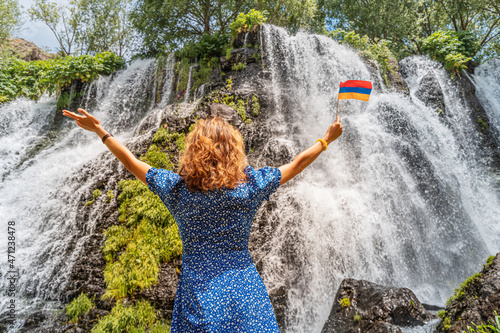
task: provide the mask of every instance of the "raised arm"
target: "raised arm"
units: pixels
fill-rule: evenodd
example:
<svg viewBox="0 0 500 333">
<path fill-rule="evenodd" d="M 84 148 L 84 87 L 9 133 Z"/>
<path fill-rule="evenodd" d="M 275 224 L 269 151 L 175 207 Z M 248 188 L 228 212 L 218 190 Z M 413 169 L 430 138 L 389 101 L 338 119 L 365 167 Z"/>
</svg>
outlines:
<svg viewBox="0 0 500 333">
<path fill-rule="evenodd" d="M 285 183 L 294 177 L 305 169 L 309 165 L 320 155 L 324 148 L 324 144 L 318 141 L 313 145 L 303 151 L 296 156 L 292 162 L 281 166 L 279 168 L 281 172 L 281 180 L 280 185 Z M 328 145 L 335 140 L 341 135 L 343 130 L 341 122 L 338 115 L 336 121 L 330 125 L 322 139 L 326 141 Z"/>
<path fill-rule="evenodd" d="M 146 178 L 146 173 L 152 167 L 146 163 L 139 160 L 131 153 L 129 149 L 122 144 L 116 139 L 111 136 L 104 141 L 107 147 L 129 171 L 145 184 L 147 185 Z M 63 114 L 75 120 L 78 125 L 84 129 L 95 133 L 102 139 L 108 132 L 104 130 L 99 121 L 99 120 L 91 115 L 83 109 L 79 108 L 78 110 L 82 115 L 76 114 L 67 110 L 63 110 Z"/>
</svg>

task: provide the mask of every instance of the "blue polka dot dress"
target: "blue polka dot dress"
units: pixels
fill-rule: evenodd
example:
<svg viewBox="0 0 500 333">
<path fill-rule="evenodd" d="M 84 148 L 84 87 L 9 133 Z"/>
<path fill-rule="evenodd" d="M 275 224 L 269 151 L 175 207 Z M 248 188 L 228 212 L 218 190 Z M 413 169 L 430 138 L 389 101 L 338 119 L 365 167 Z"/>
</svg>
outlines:
<svg viewBox="0 0 500 333">
<path fill-rule="evenodd" d="M 256 170 L 248 165 L 245 170 L 249 180 L 233 189 L 223 189 L 207 192 L 191 192 L 184 181 L 178 174 L 164 169 L 150 168 L 146 175 L 147 187 L 160 197 L 177 222 L 183 245 L 183 263 L 176 294 L 172 320 L 171 333 L 184 332 L 194 333 L 203 332 L 279 332 L 277 321 L 264 284 L 251 258 L 248 247 L 251 225 L 255 214 L 260 206 L 279 186 L 282 174 L 278 168 L 266 167 Z"/>
</svg>

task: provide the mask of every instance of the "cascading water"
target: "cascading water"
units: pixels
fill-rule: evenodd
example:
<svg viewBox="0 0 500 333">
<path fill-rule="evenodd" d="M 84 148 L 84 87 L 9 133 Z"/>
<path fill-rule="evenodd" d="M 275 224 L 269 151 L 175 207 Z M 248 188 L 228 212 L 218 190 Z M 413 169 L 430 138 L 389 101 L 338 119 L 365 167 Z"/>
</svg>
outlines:
<svg viewBox="0 0 500 333">
<path fill-rule="evenodd" d="M 107 149 L 94 134 L 80 129 L 72 120 L 64 118 L 60 121 L 59 136 L 48 136 L 55 117 L 56 102 L 54 97 L 44 97 L 37 102 L 21 98 L 0 107 L 0 153 L 1 159 L 0 214 L 3 230 L 7 230 L 7 221 L 15 221 L 15 265 L 18 277 L 16 288 L 16 326 L 10 328 L 13 333 L 23 324 L 25 315 L 38 310 L 59 309 L 60 294 L 68 280 L 68 275 L 75 258 L 81 254 L 81 244 L 85 241 L 86 235 L 94 229 L 96 221 L 91 221 L 82 228 L 78 227 L 76 214 L 80 197 L 91 189 L 83 177 L 76 173 L 85 164 L 96 167 L 104 161 L 95 159 Z M 131 137 L 138 122 L 153 110 L 156 75 L 155 60 L 137 60 L 127 68 L 109 77 L 102 77 L 92 83 L 87 92 L 91 96 L 84 107 L 99 119 L 105 128 L 123 143 Z M 0 313 L 4 313 L 11 298 L 4 293 L 8 286 L 7 276 L 1 276 Z M 169 57 L 165 69 L 163 87 L 170 95 L 173 57 Z M 0 243 L 2 256 L 7 259 L 7 242 L 3 239 Z M 0 262 L 0 270 L 3 274 L 9 270 L 6 259 Z"/>
<path fill-rule="evenodd" d="M 477 95 L 488 115 L 491 124 L 496 134 L 498 142 L 500 142 L 500 59 L 492 59 L 477 67 L 474 74 L 474 79 L 476 86 Z"/>
<path fill-rule="evenodd" d="M 270 293 L 284 286 L 287 291 L 287 332 L 320 332 L 330 311 L 336 290 L 342 278 L 351 277 L 412 289 L 422 301 L 442 305 L 459 283 L 478 270 L 487 256 L 497 252 L 500 245 L 500 200 L 492 179 L 480 160 L 479 135 L 470 124 L 470 111 L 442 66 L 427 58 L 415 57 L 406 59 L 401 63 L 411 96 L 385 91 L 379 81 L 355 52 L 326 37 L 302 33 L 291 37 L 284 29 L 265 25 L 263 31 L 271 79 L 268 89 L 274 101 L 275 112 L 269 121 L 275 123 L 269 150 L 299 152 L 319 139 L 334 119 L 336 98 L 340 82 L 348 79 L 371 80 L 376 84 L 369 103 L 358 101 L 341 101 L 340 114 L 344 127 L 344 135 L 296 179 L 278 191 L 277 207 L 265 217 L 274 228 L 265 228 L 255 237 L 267 239 L 253 253 L 255 261 L 261 265 L 261 274 Z M 441 89 L 446 110 L 437 110 L 419 100 L 421 89 Z M 425 76 L 430 76 L 439 86 L 425 86 Z"/>
</svg>

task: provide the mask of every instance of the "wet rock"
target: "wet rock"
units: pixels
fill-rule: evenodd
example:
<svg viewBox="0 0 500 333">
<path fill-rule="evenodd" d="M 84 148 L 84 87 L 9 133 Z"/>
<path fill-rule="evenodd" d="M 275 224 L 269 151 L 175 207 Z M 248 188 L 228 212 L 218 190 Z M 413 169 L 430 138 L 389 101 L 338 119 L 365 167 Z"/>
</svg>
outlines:
<svg viewBox="0 0 500 333">
<path fill-rule="evenodd" d="M 323 328 L 322 333 L 339 332 L 345 333 L 352 332 L 378 332 L 376 333 L 402 332 L 398 326 L 415 326 L 422 325 L 436 317 L 426 310 L 425 310 L 413 292 L 406 288 L 388 287 L 362 280 L 346 279 L 342 281 L 338 290 L 328 319 Z"/>
<path fill-rule="evenodd" d="M 500 312 L 500 252 L 495 257 L 487 261 L 481 272 L 474 277 L 469 278 L 467 283 L 464 282 L 461 295 L 453 299 L 446 307 L 442 317 L 443 321 L 438 325 L 437 332 L 461 332 L 467 330 L 467 326 L 474 322 L 475 324 L 486 323 L 494 318 L 495 311 Z"/>
<path fill-rule="evenodd" d="M 423 102 L 427 107 L 431 107 L 439 113 L 444 113 L 445 111 L 444 95 L 442 91 L 441 87 L 438 81 L 434 75 L 430 71 L 420 81 L 418 90 L 415 92 L 415 96 Z"/>
<path fill-rule="evenodd" d="M 242 121 L 236 110 L 233 108 L 224 104 L 217 103 L 213 103 L 209 105 L 210 115 L 213 116 L 217 116 L 221 117 L 225 119 L 232 124 L 237 127 L 241 126 Z"/>
</svg>

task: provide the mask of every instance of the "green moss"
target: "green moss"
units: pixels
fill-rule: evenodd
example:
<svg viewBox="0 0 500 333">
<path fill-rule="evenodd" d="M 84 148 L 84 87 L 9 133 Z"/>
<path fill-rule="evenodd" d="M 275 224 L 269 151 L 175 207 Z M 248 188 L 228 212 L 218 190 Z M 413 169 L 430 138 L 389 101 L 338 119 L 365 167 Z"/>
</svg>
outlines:
<svg viewBox="0 0 500 333">
<path fill-rule="evenodd" d="M 449 317 L 445 317 L 443 320 L 443 327 L 445 331 L 449 330 L 449 329 L 451 326 L 451 319 Z"/>
<path fill-rule="evenodd" d="M 362 318 L 361 315 L 359 315 L 356 311 L 356 313 L 353 318 L 354 321 L 358 323 L 359 322 L 360 322 Z"/>
<path fill-rule="evenodd" d="M 161 168 L 170 170 L 173 168 L 173 164 L 170 159 L 169 155 L 168 155 L 160 150 L 162 149 L 154 144 L 152 144 L 145 155 L 141 156 L 140 160 L 156 168 Z"/>
<path fill-rule="evenodd" d="M 238 99 L 237 102 L 236 110 L 243 121 L 246 121 L 247 117 L 246 118 L 246 113 L 245 104 L 244 100 L 240 99 Z"/>
<path fill-rule="evenodd" d="M 181 61 L 178 77 L 178 82 L 176 92 L 177 90 L 177 94 L 181 94 L 186 90 L 188 81 L 189 79 L 189 71 L 190 67 L 188 58 L 183 58 Z"/>
<path fill-rule="evenodd" d="M 484 267 L 488 267 L 492 265 L 493 263 L 494 258 L 495 260 L 495 256 L 493 255 L 489 257 L 488 257 L 485 264 L 483 264 Z"/>
<path fill-rule="evenodd" d="M 107 199 L 106 198 L 106 202 L 111 202 L 113 200 L 114 196 L 114 194 L 112 190 L 109 190 L 106 195 Z"/>
<path fill-rule="evenodd" d="M 77 298 L 73 299 L 73 301 L 67 305 L 65 309 L 68 316 L 71 317 L 71 322 L 76 323 L 81 315 L 89 312 L 92 308 L 96 308 L 93 302 L 86 294 L 82 292 Z"/>
<path fill-rule="evenodd" d="M 117 305 L 112 309 L 110 314 L 101 318 L 99 322 L 92 328 L 92 333 L 133 332 L 142 332 L 149 327 L 153 327 L 157 319 L 154 309 L 147 301 L 143 300 L 138 302 L 132 306 L 126 306 L 121 302 L 117 302 Z"/>
<path fill-rule="evenodd" d="M 171 143 L 175 142 L 176 147 L 179 152 L 182 152 L 185 148 L 185 134 L 181 132 L 171 132 L 163 127 L 160 127 L 160 128 L 155 134 L 152 141 L 155 144 L 160 144 L 164 146 L 169 143 Z"/>
<path fill-rule="evenodd" d="M 228 60 L 231 58 L 231 53 L 234 48 L 232 47 L 231 47 L 227 49 L 226 52 L 225 59 Z"/>
<path fill-rule="evenodd" d="M 232 79 L 227 79 L 226 82 L 227 83 L 226 86 L 227 90 L 231 91 L 232 90 L 232 86 L 233 82 Z"/>
<path fill-rule="evenodd" d="M 341 306 L 341 307 L 346 308 L 351 306 L 350 299 L 347 297 L 343 298 L 342 298 L 339 302 Z"/>
<path fill-rule="evenodd" d="M 245 69 L 246 69 L 246 64 L 242 62 L 240 62 L 232 66 L 232 70 L 235 71 L 241 71 Z"/>
<path fill-rule="evenodd" d="M 125 224 L 111 227 L 105 231 L 106 238 L 102 251 L 107 264 L 104 273 L 107 290 L 102 299 L 111 298 L 120 299 L 133 294 L 138 290 L 144 290 L 157 282 L 161 262 L 166 262 L 182 253 L 182 245 L 177 226 L 174 219 L 158 196 L 149 190 L 145 184 L 138 180 L 124 180 L 119 183 L 120 194 L 117 199 L 120 204 L 119 211 L 119 220 Z"/>
<path fill-rule="evenodd" d="M 260 104 L 257 96 L 254 94 L 252 97 L 252 113 L 254 117 L 258 116 L 260 111 Z"/>
<path fill-rule="evenodd" d="M 481 277 L 481 273 L 480 272 L 473 275 L 468 278 L 461 284 L 459 288 L 456 289 L 453 296 L 449 298 L 446 304 L 448 305 L 452 303 L 452 302 L 456 300 L 460 300 L 465 297 L 466 290 L 472 285 L 479 281 L 480 277 Z"/>
<path fill-rule="evenodd" d="M 488 123 L 483 120 L 482 118 L 478 117 L 478 123 L 481 127 L 482 132 L 483 131 L 486 131 L 488 128 Z"/>
<path fill-rule="evenodd" d="M 102 193 L 99 189 L 97 189 L 93 191 L 93 196 L 92 200 L 88 201 L 85 205 L 86 207 L 94 203 L 95 201 Z"/>
<path fill-rule="evenodd" d="M 256 62 L 260 61 L 261 57 L 261 54 L 259 53 L 254 53 L 252 56 L 252 57 Z"/>
</svg>

